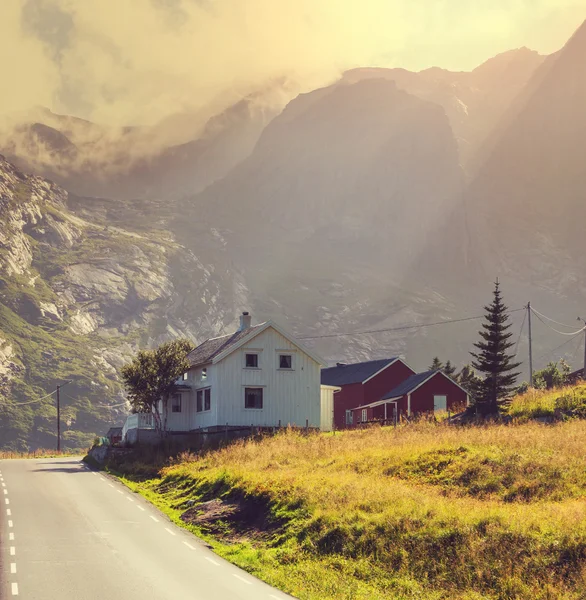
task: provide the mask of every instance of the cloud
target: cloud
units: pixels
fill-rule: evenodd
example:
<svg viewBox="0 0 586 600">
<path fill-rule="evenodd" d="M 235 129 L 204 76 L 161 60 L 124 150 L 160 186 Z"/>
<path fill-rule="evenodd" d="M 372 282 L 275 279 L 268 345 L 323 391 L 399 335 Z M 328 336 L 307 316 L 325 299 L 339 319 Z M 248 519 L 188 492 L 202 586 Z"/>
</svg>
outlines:
<svg viewBox="0 0 586 600">
<path fill-rule="evenodd" d="M 306 88 L 327 83 L 345 68 L 370 64 L 422 68 L 436 64 L 451 68 L 469 69 L 495 53 L 530 43 L 534 48 L 546 52 L 555 51 L 579 24 L 586 5 L 586 0 L 477 0 L 362 0 L 195 0 L 13 0 L 0 2 L 0 54 L 14 59 L 2 62 L 3 92 L 0 96 L 0 115 L 41 104 L 59 112 L 73 114 L 116 126 L 131 124 L 153 124 L 173 114 L 206 107 L 221 99 L 225 102 L 227 90 L 234 96 L 246 93 L 270 79 L 284 75 L 298 80 Z"/>
</svg>

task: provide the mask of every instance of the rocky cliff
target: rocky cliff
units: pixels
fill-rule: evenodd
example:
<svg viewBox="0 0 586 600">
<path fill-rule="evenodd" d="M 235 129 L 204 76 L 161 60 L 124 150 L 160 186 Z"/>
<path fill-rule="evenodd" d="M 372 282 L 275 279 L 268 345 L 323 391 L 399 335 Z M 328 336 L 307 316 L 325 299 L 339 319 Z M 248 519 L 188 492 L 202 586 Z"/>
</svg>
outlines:
<svg viewBox="0 0 586 600">
<path fill-rule="evenodd" d="M 150 215 L 141 208 L 103 200 L 70 197 L 63 189 L 45 179 L 25 175 L 0 157 L 0 446 L 18 448 L 41 446 L 51 447 L 55 442 L 54 396 L 39 401 L 58 384 L 71 379 L 62 394 L 65 447 L 84 447 L 95 433 L 120 420 L 126 410 L 116 370 L 138 349 L 177 336 L 186 336 L 196 341 L 222 330 L 234 320 L 234 307 L 246 303 L 246 291 L 234 271 L 221 270 L 223 262 L 221 244 L 216 248 L 214 265 L 203 263 L 194 253 L 177 244 L 165 227 L 165 213 L 154 206 Z"/>
</svg>

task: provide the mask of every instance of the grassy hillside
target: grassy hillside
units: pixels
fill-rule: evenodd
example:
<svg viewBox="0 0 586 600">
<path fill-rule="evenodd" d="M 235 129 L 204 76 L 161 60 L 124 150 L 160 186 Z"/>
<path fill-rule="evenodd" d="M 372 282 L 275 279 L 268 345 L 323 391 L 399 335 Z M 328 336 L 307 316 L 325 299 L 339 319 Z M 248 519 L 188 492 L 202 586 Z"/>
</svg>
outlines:
<svg viewBox="0 0 586 600">
<path fill-rule="evenodd" d="M 126 482 L 148 497 L 175 521 L 206 537 L 220 554 L 271 583 L 302 599 L 384 599 L 393 598 L 459 599 L 576 599 L 586 597 L 586 461 L 584 453 L 586 422 L 577 419 L 550 425 L 534 423 L 465 428 L 426 424 L 397 429 L 387 428 L 305 437 L 293 432 L 262 440 L 243 442 L 202 457 L 186 455 L 152 479 Z M 126 468 L 136 474 L 140 464 L 126 464 Z"/>
</svg>

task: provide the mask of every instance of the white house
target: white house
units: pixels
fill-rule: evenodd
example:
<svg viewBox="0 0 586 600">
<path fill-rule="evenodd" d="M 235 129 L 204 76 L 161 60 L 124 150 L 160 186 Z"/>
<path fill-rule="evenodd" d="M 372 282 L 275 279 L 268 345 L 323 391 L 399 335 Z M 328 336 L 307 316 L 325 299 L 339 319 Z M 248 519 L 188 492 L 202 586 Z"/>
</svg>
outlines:
<svg viewBox="0 0 586 600">
<path fill-rule="evenodd" d="M 334 388 L 320 386 L 320 372 L 325 363 L 317 354 L 305 347 L 290 334 L 271 320 L 252 327 L 249 312 L 241 315 L 239 329 L 233 333 L 205 341 L 188 355 L 190 367 L 183 377 L 177 393 L 168 403 L 167 428 L 172 432 L 212 431 L 229 427 L 247 426 L 264 427 L 292 426 L 318 428 L 331 431 Z"/>
</svg>

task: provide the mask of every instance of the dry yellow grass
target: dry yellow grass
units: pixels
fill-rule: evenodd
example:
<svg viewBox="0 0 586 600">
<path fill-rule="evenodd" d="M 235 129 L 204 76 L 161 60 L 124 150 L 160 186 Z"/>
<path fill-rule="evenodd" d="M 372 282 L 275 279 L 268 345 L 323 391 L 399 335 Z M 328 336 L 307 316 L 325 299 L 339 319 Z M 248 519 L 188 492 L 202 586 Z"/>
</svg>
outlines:
<svg viewBox="0 0 586 600">
<path fill-rule="evenodd" d="M 251 502 L 280 528 L 265 538 L 215 543 L 218 551 L 245 568 L 303 599 L 447 598 L 502 598 L 577 599 L 586 597 L 586 489 L 586 421 L 574 420 L 550 425 L 537 423 L 459 427 L 426 423 L 396 429 L 386 428 L 305 436 L 294 431 L 262 440 L 242 442 L 201 457 L 185 455 L 162 471 L 159 479 L 132 484 L 179 521 L 187 499 Z M 196 532 L 209 536 L 211 531 L 199 527 Z M 225 531 L 231 523 L 220 523 Z"/>
</svg>

